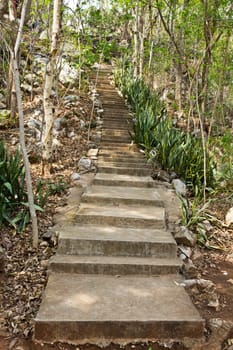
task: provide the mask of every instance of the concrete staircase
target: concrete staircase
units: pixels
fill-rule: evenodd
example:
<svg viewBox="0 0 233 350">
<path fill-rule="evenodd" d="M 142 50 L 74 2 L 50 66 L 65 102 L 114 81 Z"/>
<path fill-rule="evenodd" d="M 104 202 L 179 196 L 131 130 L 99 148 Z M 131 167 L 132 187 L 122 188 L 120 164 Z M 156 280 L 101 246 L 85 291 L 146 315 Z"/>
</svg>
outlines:
<svg viewBox="0 0 233 350">
<path fill-rule="evenodd" d="M 49 279 L 38 315 L 35 320 L 35 340 L 42 342 L 65 342 L 77 344 L 87 343 L 104 344 L 112 342 L 120 343 L 161 339 L 181 339 L 185 337 L 199 337 L 203 335 L 204 324 L 185 291 L 178 283 L 181 279 L 178 273 L 180 262 L 176 256 L 176 243 L 169 229 L 173 217 L 170 213 L 170 206 L 175 197 L 173 191 L 150 177 L 150 169 L 143 156 L 131 143 L 128 130 L 131 125 L 128 110 L 123 101 L 108 81 L 106 71 L 99 75 L 98 90 L 103 101 L 104 119 L 101 146 L 98 159 L 98 171 L 93 182 L 82 196 L 81 204 L 76 217 L 76 222 L 61 227 L 57 254 L 51 259 Z"/>
</svg>

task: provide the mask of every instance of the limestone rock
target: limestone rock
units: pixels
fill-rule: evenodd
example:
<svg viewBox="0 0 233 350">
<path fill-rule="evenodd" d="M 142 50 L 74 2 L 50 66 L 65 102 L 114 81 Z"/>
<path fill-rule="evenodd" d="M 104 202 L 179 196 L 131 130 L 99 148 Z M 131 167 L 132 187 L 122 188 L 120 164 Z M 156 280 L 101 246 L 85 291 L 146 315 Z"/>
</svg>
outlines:
<svg viewBox="0 0 233 350">
<path fill-rule="evenodd" d="M 84 122 L 81 118 L 80 121 L 80 125 L 81 129 L 84 129 L 86 124 L 85 125 L 85 120 Z"/>
<path fill-rule="evenodd" d="M 48 40 L 48 32 L 49 31 L 45 30 L 43 31 L 42 31 L 39 37 L 39 40 Z"/>
<path fill-rule="evenodd" d="M 71 174 L 71 179 L 72 181 L 76 181 L 80 180 L 81 177 L 80 174 L 76 173 L 72 173 L 74 174 Z"/>
<path fill-rule="evenodd" d="M 32 128 L 35 129 L 33 128 L 40 130 L 41 128 L 41 124 L 35 119 L 31 119 L 27 122 L 27 126 L 30 128 Z"/>
<path fill-rule="evenodd" d="M 61 70 L 59 75 L 59 79 L 63 85 L 64 84 L 75 83 L 75 82 L 78 78 L 79 74 L 79 72 L 67 62 L 63 59 L 62 58 L 61 66 Z"/>
<path fill-rule="evenodd" d="M 199 277 L 199 273 L 197 268 L 193 263 L 191 259 L 187 259 L 187 262 L 184 263 L 182 267 L 182 272 L 185 276 L 185 278 L 192 279 L 200 278 Z"/>
<path fill-rule="evenodd" d="M 92 163 L 91 159 L 90 159 L 86 157 L 82 157 L 79 161 L 78 163 L 78 167 L 83 169 L 87 170 L 91 168 Z"/>
<path fill-rule="evenodd" d="M 172 183 L 177 193 L 183 196 L 185 196 L 187 192 L 187 188 L 184 182 L 179 179 L 176 179 L 172 180 Z"/>
<path fill-rule="evenodd" d="M 181 244 L 186 246 L 191 247 L 195 246 L 196 242 L 196 238 L 194 234 L 186 227 L 185 226 L 181 226 L 179 232 L 176 233 L 174 238 L 178 244 Z"/>
<path fill-rule="evenodd" d="M 180 254 L 180 256 L 179 256 L 181 260 L 184 260 L 191 257 L 192 253 L 192 251 L 190 247 L 183 246 L 179 246 Z"/>
<path fill-rule="evenodd" d="M 96 158 L 98 154 L 98 149 L 96 148 L 92 148 L 94 149 L 89 149 L 87 153 L 87 156 L 91 158 L 94 157 L 96 160 Z"/>
<path fill-rule="evenodd" d="M 60 131 L 61 130 L 67 126 L 67 120 L 65 118 L 59 117 L 60 118 L 56 118 L 54 121 L 54 128 L 56 131 Z"/>
<path fill-rule="evenodd" d="M 233 223 L 233 207 L 231 207 L 228 211 L 226 215 L 225 220 L 226 224 L 229 225 Z"/>
<path fill-rule="evenodd" d="M 157 170 L 159 171 L 154 171 L 153 176 L 152 174 L 153 179 L 156 179 L 167 182 L 170 182 L 171 179 L 169 173 L 163 170 Z"/>
<path fill-rule="evenodd" d="M 32 86 L 31 85 L 27 83 L 25 83 L 21 84 L 21 86 L 22 90 L 29 93 L 32 92 Z"/>
<path fill-rule="evenodd" d="M 24 78 L 27 82 L 31 84 L 31 83 L 35 81 L 36 77 L 36 75 L 31 73 L 29 73 L 25 75 Z"/>
<path fill-rule="evenodd" d="M 64 97 L 65 102 L 67 103 L 72 102 L 76 102 L 78 99 L 79 98 L 75 95 L 68 95 Z"/>
</svg>

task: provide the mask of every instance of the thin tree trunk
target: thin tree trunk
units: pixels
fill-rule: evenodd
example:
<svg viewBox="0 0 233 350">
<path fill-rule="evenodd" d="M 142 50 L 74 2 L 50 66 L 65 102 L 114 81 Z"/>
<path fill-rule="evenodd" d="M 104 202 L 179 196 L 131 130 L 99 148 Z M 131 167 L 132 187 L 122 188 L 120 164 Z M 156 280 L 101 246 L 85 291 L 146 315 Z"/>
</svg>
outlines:
<svg viewBox="0 0 233 350">
<path fill-rule="evenodd" d="M 141 79 L 143 75 L 144 57 L 144 33 L 145 29 L 144 20 L 145 10 L 145 6 L 143 6 L 142 10 L 141 8 L 141 13 L 139 19 L 139 56 L 139 76 Z"/>
<path fill-rule="evenodd" d="M 134 73 L 134 78 L 137 78 L 139 70 L 139 40 L 138 36 L 139 30 L 139 0 L 137 0 L 136 5 L 135 12 L 135 16 L 134 33 L 134 51 L 133 55 Z"/>
<path fill-rule="evenodd" d="M 38 248 L 38 231 L 37 218 L 35 209 L 34 204 L 34 199 L 32 185 L 30 170 L 30 164 L 28 159 L 25 139 L 24 126 L 24 119 L 22 103 L 22 98 L 20 86 L 20 82 L 18 64 L 17 60 L 19 47 L 20 45 L 25 16 L 25 13 L 27 5 L 27 0 L 25 0 L 22 9 L 20 24 L 14 50 L 11 54 L 12 54 L 13 65 L 14 79 L 16 91 L 18 110 L 19 117 L 20 137 L 20 142 L 23 158 L 25 169 L 26 180 L 28 197 L 29 209 L 32 222 L 33 248 Z"/>
<path fill-rule="evenodd" d="M 32 0 L 28 0 L 27 5 L 25 17 L 25 24 L 27 24 L 30 19 L 30 12 L 31 8 Z"/>
<path fill-rule="evenodd" d="M 62 0 L 54 0 L 53 16 L 52 33 L 51 45 L 50 54 L 50 58 L 47 64 L 46 71 L 44 91 L 43 97 L 44 111 L 44 115 L 45 127 L 43 131 L 42 140 L 43 147 L 42 162 L 42 175 L 49 166 L 49 162 L 51 162 L 52 154 L 52 141 L 53 115 L 53 103 L 51 97 L 51 93 L 54 81 L 56 62 L 58 47 L 58 39 L 60 30 L 61 22 L 61 10 Z"/>
</svg>

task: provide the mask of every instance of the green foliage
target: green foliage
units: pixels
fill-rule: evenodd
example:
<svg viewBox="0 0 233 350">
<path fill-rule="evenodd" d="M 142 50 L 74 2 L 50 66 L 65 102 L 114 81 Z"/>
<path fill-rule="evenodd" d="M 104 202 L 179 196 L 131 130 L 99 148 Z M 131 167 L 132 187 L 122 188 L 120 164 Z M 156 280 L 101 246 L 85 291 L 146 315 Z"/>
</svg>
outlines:
<svg viewBox="0 0 233 350">
<path fill-rule="evenodd" d="M 224 186 L 226 190 L 230 189 L 233 182 L 233 136 L 230 130 L 226 131 L 224 135 L 217 138 L 212 138 L 210 142 L 213 150 L 213 155 L 217 164 L 217 167 L 215 175 L 217 182 L 220 186 L 220 190 L 222 190 Z"/>
<path fill-rule="evenodd" d="M 180 177 L 185 180 L 190 189 L 197 195 L 201 195 L 204 181 L 204 171 L 203 150 L 201 140 L 183 132 L 173 127 L 170 119 L 166 116 L 166 111 L 157 94 L 151 91 L 144 81 L 139 79 L 134 80 L 132 77 L 132 69 L 126 59 L 119 66 L 115 73 L 115 79 L 116 83 L 120 88 L 124 96 L 128 101 L 134 113 L 134 129 L 133 138 L 137 144 L 144 148 L 147 155 L 155 161 L 160 163 L 161 167 L 169 171 L 174 171 Z M 214 176 L 213 174 L 214 164 L 208 153 L 207 156 L 207 164 L 206 168 L 207 186 L 210 187 L 214 185 Z"/>
<path fill-rule="evenodd" d="M 17 232 L 21 232 L 24 230 L 30 219 L 28 198 L 27 197 L 27 193 L 25 189 L 25 171 L 19 149 L 14 153 L 9 153 L 6 148 L 3 142 L 1 140 L 0 145 L 0 227 L 5 224 L 8 224 L 14 227 Z M 38 200 L 38 205 L 35 204 L 35 209 L 41 211 L 42 211 L 42 200 Z"/>
<path fill-rule="evenodd" d="M 161 118 L 155 129 L 154 135 L 155 139 L 155 148 L 156 160 L 161 164 L 162 168 L 170 171 L 174 171 L 177 175 L 185 180 L 188 185 L 196 195 L 200 195 L 204 180 L 204 171 L 203 150 L 201 140 L 181 131 L 173 127 L 171 121 L 167 118 Z M 207 183 L 209 187 L 214 186 L 214 175 L 213 173 L 214 165 L 209 155 L 207 153 Z"/>
<path fill-rule="evenodd" d="M 199 245 L 209 249 L 220 249 L 219 247 L 210 243 L 212 237 L 208 235 L 208 230 L 205 228 L 210 224 L 217 226 L 221 224 L 217 218 L 207 212 L 208 207 L 210 203 L 210 201 L 204 204 L 204 206 L 200 206 L 200 202 L 197 199 L 192 202 L 190 200 L 186 199 L 181 196 L 179 196 L 181 203 L 181 215 L 182 213 L 181 225 L 188 227 L 196 235 L 197 241 Z"/>
<path fill-rule="evenodd" d="M 25 189 L 25 173 L 23 165 L 21 159 L 19 150 L 14 154 L 9 155 L 5 147 L 3 142 L 0 142 L 0 226 L 4 223 L 8 223 L 16 227 L 19 231 L 24 228 L 27 221 L 27 214 L 28 210 L 25 210 L 24 204 L 27 199 L 27 195 Z"/>
</svg>

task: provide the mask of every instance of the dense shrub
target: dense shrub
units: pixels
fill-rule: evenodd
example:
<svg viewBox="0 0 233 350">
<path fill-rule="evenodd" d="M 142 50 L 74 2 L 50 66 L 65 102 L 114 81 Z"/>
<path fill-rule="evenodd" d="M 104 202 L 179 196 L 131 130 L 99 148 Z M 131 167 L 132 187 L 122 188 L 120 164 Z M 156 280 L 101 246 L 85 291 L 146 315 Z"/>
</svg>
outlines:
<svg viewBox="0 0 233 350">
<path fill-rule="evenodd" d="M 27 200 L 27 195 L 25 189 L 25 173 L 23 164 L 21 159 L 19 150 L 13 154 L 9 154 L 3 142 L 0 142 L 0 226 L 6 221 L 20 230 L 21 228 L 29 218 L 28 213 L 28 209 L 24 207 Z"/>
<path fill-rule="evenodd" d="M 154 161 L 159 162 L 162 168 L 169 171 L 174 171 L 179 177 L 183 178 L 196 195 L 201 195 L 204 182 L 204 154 L 201 140 L 191 135 L 173 127 L 172 123 L 167 114 L 163 104 L 156 93 L 150 90 L 144 81 L 140 79 L 133 79 L 132 74 L 132 67 L 126 62 L 117 68 L 115 74 L 115 80 L 123 95 L 127 100 L 134 114 L 134 127 L 132 136 L 136 143 L 145 149 L 145 152 L 148 157 L 152 156 Z M 207 187 L 213 186 L 214 182 L 214 174 L 213 176 L 214 165 L 208 153 L 206 154 L 206 173 Z"/>
</svg>

